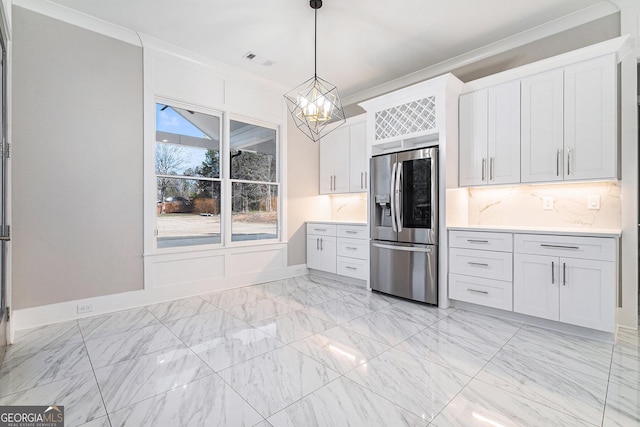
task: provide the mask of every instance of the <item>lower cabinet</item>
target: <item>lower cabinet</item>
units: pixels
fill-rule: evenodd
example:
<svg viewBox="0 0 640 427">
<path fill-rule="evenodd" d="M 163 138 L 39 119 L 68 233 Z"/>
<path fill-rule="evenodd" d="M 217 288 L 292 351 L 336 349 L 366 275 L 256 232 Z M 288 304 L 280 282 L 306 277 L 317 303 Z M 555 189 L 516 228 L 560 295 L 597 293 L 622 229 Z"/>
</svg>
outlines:
<svg viewBox="0 0 640 427">
<path fill-rule="evenodd" d="M 453 299 L 607 332 L 615 332 L 615 324 L 617 277 L 616 238 L 529 234 L 494 233 L 495 239 L 488 232 L 460 231 L 451 231 L 449 257 L 449 297 Z M 486 249 L 478 250 L 476 242 L 485 242 Z M 500 245 L 491 242 L 502 241 Z M 511 250 L 511 236 L 513 243 Z"/>
<path fill-rule="evenodd" d="M 307 267 L 313 269 L 368 281 L 369 273 L 369 259 L 368 230 L 366 225 L 344 224 L 307 223 Z"/>
<path fill-rule="evenodd" d="M 559 241 L 550 241 L 542 236 L 535 238 L 523 235 L 516 235 L 515 243 L 513 292 L 514 296 L 514 311 L 520 313 L 599 330 L 613 332 L 615 328 L 615 297 L 616 293 L 615 250 L 612 239 L 566 237 Z M 539 255 L 543 251 L 552 251 L 554 255 Z M 594 252 L 594 248 L 600 249 Z"/>
<path fill-rule="evenodd" d="M 337 269 L 336 256 L 336 237 L 332 237 L 319 235 L 307 235 L 307 267 L 313 269 L 324 271 L 332 273 L 336 273 Z"/>
</svg>

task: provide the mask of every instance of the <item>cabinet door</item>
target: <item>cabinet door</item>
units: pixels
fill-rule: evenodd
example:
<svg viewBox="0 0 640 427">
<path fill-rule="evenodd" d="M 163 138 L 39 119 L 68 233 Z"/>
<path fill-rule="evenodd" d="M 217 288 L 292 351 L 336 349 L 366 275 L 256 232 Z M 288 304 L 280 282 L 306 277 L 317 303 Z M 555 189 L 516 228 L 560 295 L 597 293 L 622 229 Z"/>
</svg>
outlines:
<svg viewBox="0 0 640 427">
<path fill-rule="evenodd" d="M 333 160 L 334 146 L 335 146 L 333 133 L 326 136 L 320 140 L 320 178 L 319 176 L 320 186 L 319 190 L 320 194 L 331 194 L 333 191 L 333 177 L 334 173 Z"/>
<path fill-rule="evenodd" d="M 368 187 L 367 181 L 368 179 L 368 165 L 366 149 L 366 139 L 365 128 L 366 122 L 350 125 L 349 160 L 350 180 L 349 178 L 350 192 L 366 192 Z"/>
<path fill-rule="evenodd" d="M 488 184 L 508 184 L 520 182 L 520 81 L 513 81 L 489 88 L 488 93 L 488 119 L 487 172 Z"/>
<path fill-rule="evenodd" d="M 333 162 L 334 184 L 333 193 L 345 193 L 349 192 L 349 153 L 350 149 L 349 145 L 350 133 L 350 127 L 344 126 L 335 130 L 334 132 Z"/>
<path fill-rule="evenodd" d="M 564 72 L 564 116 L 565 180 L 574 180 L 601 178 L 615 178 L 617 174 L 617 75 L 615 55 L 611 54 L 565 67 Z"/>
<path fill-rule="evenodd" d="M 615 306 L 616 276 L 613 262 L 598 261 L 566 258 L 560 258 L 562 278 L 560 289 L 560 321 L 571 324 L 614 333 L 615 327 Z"/>
<path fill-rule="evenodd" d="M 562 181 L 564 172 L 563 149 L 563 118 L 564 114 L 563 97 L 563 69 L 558 69 L 521 79 L 521 182 Z"/>
<path fill-rule="evenodd" d="M 307 267 L 313 269 L 334 273 L 336 273 L 336 260 L 337 256 L 336 245 L 336 239 L 337 238 L 317 235 L 309 235 L 307 238 Z"/>
<path fill-rule="evenodd" d="M 459 100 L 459 186 L 470 186 L 486 184 L 487 180 L 487 128 L 487 110 L 488 104 L 487 89 L 461 95 Z"/>
<path fill-rule="evenodd" d="M 320 236 L 313 235 L 309 235 L 307 238 L 307 267 L 313 269 L 321 270 L 323 266 L 322 263 L 322 259 L 320 249 Z"/>
<path fill-rule="evenodd" d="M 561 286 L 559 272 L 559 261 L 557 257 L 523 254 L 514 254 L 513 307 L 515 312 L 558 321 L 559 317 L 559 286 Z"/>
</svg>

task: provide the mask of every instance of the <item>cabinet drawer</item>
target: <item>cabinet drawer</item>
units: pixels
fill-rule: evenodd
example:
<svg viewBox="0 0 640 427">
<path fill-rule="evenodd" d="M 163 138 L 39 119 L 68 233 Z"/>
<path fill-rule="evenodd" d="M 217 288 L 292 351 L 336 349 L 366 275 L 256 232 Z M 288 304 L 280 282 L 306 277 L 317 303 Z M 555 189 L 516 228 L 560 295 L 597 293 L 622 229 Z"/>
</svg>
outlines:
<svg viewBox="0 0 640 427">
<path fill-rule="evenodd" d="M 515 252 L 524 254 L 547 255 L 562 257 L 587 259 L 607 261 L 615 261 L 616 252 L 615 243 L 615 239 L 611 238 L 584 237 L 578 236 L 537 235 L 530 234 L 516 234 L 514 244 Z"/>
<path fill-rule="evenodd" d="M 369 242 L 365 240 L 352 239 L 342 238 L 338 238 L 337 251 L 338 256 L 367 260 L 368 256 Z"/>
<path fill-rule="evenodd" d="M 337 227 L 337 237 L 343 237 L 357 239 L 368 239 L 368 231 L 367 226 L 363 225 L 362 226 L 352 225 L 342 225 L 338 224 Z"/>
<path fill-rule="evenodd" d="M 513 307 L 512 302 L 512 286 L 511 282 L 501 281 L 461 275 L 449 273 L 449 297 L 453 299 L 490 307 L 511 311 Z"/>
<path fill-rule="evenodd" d="M 450 272 L 489 279 L 508 281 L 512 280 L 512 253 L 452 248 L 450 250 Z"/>
<path fill-rule="evenodd" d="M 369 262 L 366 260 L 362 260 L 338 256 L 337 259 L 337 274 L 354 278 L 365 280 L 367 280 L 369 271 Z"/>
<path fill-rule="evenodd" d="M 472 249 L 480 249 L 494 251 L 511 252 L 513 247 L 513 235 L 509 233 L 479 232 L 473 231 L 449 231 L 449 247 Z"/>
<path fill-rule="evenodd" d="M 333 224 L 311 223 L 307 223 L 307 235 L 311 234 L 315 235 L 332 236 L 336 236 L 336 226 L 337 225 Z"/>
</svg>

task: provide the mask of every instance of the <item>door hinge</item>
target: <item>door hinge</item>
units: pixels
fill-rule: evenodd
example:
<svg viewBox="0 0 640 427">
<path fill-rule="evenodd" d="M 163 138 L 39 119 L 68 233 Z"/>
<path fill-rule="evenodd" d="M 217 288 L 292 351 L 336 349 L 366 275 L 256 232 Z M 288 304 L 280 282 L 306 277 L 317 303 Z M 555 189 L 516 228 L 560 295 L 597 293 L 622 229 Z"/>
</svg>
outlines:
<svg viewBox="0 0 640 427">
<path fill-rule="evenodd" d="M 155 229 L 154 232 L 154 236 L 156 236 L 157 237 L 159 233 L 158 234 L 158 229 Z"/>
<path fill-rule="evenodd" d="M 11 144 L 9 143 L 3 142 L 1 147 L 0 148 L 0 153 L 3 157 L 10 158 L 11 156 Z"/>
<path fill-rule="evenodd" d="M 9 225 L 4 225 L 6 226 L 0 226 L 0 241 L 10 241 L 11 239 L 11 229 Z"/>
<path fill-rule="evenodd" d="M 10 308 L 8 305 L 6 308 L 6 320 L 7 322 L 10 321 Z"/>
</svg>

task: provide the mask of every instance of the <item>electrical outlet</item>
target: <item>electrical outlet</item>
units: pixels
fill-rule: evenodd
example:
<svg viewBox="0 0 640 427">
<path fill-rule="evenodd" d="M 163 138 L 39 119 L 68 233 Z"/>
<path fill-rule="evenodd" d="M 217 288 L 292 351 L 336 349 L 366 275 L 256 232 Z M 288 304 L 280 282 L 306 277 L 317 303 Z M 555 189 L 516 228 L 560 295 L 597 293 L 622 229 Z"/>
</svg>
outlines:
<svg viewBox="0 0 640 427">
<path fill-rule="evenodd" d="M 543 202 L 542 209 L 545 210 L 552 210 L 554 202 L 553 197 L 549 196 L 544 196 L 543 198 Z"/>
<path fill-rule="evenodd" d="M 78 304 L 77 307 L 77 313 L 80 314 L 93 312 L 93 305 L 91 304 Z"/>
<path fill-rule="evenodd" d="M 589 195 L 588 198 L 587 208 L 590 210 L 599 210 L 600 208 L 600 196 L 598 195 Z"/>
</svg>

